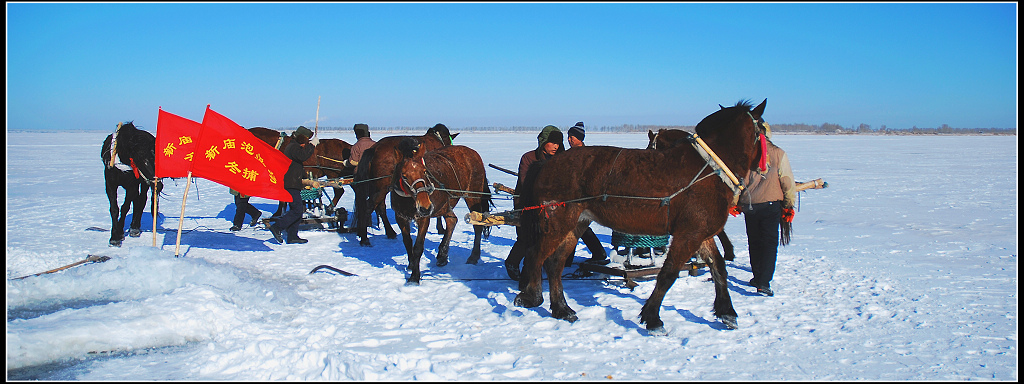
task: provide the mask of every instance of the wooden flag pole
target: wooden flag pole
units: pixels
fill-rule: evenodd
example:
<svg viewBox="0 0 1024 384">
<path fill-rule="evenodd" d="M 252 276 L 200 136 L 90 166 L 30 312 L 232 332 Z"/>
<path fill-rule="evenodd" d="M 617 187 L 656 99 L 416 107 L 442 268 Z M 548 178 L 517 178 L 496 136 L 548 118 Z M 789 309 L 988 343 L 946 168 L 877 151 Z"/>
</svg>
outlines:
<svg viewBox="0 0 1024 384">
<path fill-rule="evenodd" d="M 151 205 L 153 216 L 153 247 L 156 247 L 157 243 L 157 236 L 156 238 L 157 230 L 158 203 L 158 199 L 156 195 L 156 190 L 155 186 L 160 182 L 158 180 L 154 185 L 152 196 L 153 200 Z"/>
<path fill-rule="evenodd" d="M 318 129 L 318 118 L 320 106 L 320 97 L 318 94 L 318 102 L 316 116 L 315 126 L 314 137 L 318 136 L 317 135 Z"/>
<path fill-rule="evenodd" d="M 184 215 L 185 204 L 187 197 L 192 177 L 192 171 L 190 170 L 187 175 L 186 188 L 183 196 L 181 208 L 181 214 L 179 220 L 176 243 L 175 252 L 175 257 L 179 257 L 179 253 L 181 234 Z"/>
</svg>

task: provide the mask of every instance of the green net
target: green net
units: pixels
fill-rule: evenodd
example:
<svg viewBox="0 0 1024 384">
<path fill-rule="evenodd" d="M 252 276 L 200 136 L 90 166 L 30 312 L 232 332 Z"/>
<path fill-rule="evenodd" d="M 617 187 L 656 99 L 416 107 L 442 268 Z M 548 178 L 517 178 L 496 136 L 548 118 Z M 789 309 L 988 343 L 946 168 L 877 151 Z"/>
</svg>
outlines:
<svg viewBox="0 0 1024 384">
<path fill-rule="evenodd" d="M 633 235 L 612 231 L 611 245 L 637 248 L 660 247 L 668 245 L 669 235 L 658 236 L 652 235 Z"/>
</svg>

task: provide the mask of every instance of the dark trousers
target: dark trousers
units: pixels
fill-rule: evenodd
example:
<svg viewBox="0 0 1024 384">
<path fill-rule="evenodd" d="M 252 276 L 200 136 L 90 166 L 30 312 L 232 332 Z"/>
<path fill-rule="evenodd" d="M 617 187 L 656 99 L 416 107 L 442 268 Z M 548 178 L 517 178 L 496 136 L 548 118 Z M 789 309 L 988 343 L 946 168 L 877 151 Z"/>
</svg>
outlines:
<svg viewBox="0 0 1024 384">
<path fill-rule="evenodd" d="M 305 210 L 305 206 L 304 202 L 301 198 L 299 189 L 285 189 L 292 197 L 293 200 L 288 204 L 288 210 L 272 225 L 277 229 L 286 233 L 290 241 L 298 238 L 298 224 Z"/>
<path fill-rule="evenodd" d="M 234 199 L 236 210 L 232 223 L 236 227 L 241 227 L 243 223 L 246 213 L 254 219 L 262 215 L 259 210 L 249 203 L 249 197 L 242 198 L 235 195 Z"/>
<path fill-rule="evenodd" d="M 782 207 L 779 201 L 769 202 L 751 205 L 740 204 L 743 211 L 748 241 L 751 268 L 753 275 L 752 284 L 756 287 L 769 287 L 774 274 L 777 257 L 777 250 L 779 243 L 779 232 Z"/>
</svg>

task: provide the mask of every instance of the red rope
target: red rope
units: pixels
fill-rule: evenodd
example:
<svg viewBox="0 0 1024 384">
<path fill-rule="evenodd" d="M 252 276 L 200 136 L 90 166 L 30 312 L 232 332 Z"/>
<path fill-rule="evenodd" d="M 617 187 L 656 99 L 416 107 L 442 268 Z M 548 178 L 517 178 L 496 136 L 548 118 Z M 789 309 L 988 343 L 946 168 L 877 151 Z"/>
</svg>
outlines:
<svg viewBox="0 0 1024 384">
<path fill-rule="evenodd" d="M 140 178 L 139 170 L 138 169 L 136 165 L 135 166 L 134 158 L 130 158 L 130 164 L 135 176 L 137 179 Z"/>
<path fill-rule="evenodd" d="M 554 202 L 556 203 L 552 203 L 535 206 L 523 208 L 522 211 L 550 207 L 562 206 L 564 207 L 566 203 L 564 202 Z M 545 218 L 549 217 L 549 212 L 545 210 Z"/>
</svg>

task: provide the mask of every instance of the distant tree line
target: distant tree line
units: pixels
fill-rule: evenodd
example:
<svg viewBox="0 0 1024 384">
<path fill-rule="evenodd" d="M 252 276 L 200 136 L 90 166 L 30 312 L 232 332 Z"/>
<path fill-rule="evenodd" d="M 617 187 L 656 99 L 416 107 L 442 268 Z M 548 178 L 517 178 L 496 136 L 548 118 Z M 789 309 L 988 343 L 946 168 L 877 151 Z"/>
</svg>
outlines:
<svg viewBox="0 0 1024 384">
<path fill-rule="evenodd" d="M 814 125 L 801 123 L 795 124 L 776 123 L 770 125 L 772 133 L 807 134 L 863 134 L 886 135 L 1016 135 L 1016 128 L 953 128 L 946 124 L 936 128 L 920 128 L 916 126 L 909 129 L 893 129 L 883 125 L 876 129 L 867 124 L 861 124 L 857 126 L 844 127 L 840 125 L 825 122 L 819 125 Z M 621 133 L 656 131 L 660 129 L 674 129 L 690 131 L 694 131 L 694 126 L 682 125 L 646 125 L 624 124 L 617 126 L 587 127 L 587 133 L 598 132 Z M 538 132 L 544 127 L 536 126 L 480 127 L 449 127 L 456 131 L 463 132 L 497 133 L 508 132 Z M 424 132 L 431 127 L 371 127 L 371 132 L 383 134 L 396 133 Z M 352 127 L 318 127 L 321 131 L 351 131 Z M 279 127 L 278 130 L 291 131 L 296 127 Z"/>
<path fill-rule="evenodd" d="M 952 128 L 947 123 L 935 128 L 921 128 L 914 126 L 909 129 L 892 129 L 882 124 L 877 130 L 864 123 L 857 126 L 845 127 L 838 124 L 826 123 L 820 125 L 798 124 L 771 124 L 771 131 L 776 132 L 814 134 L 871 134 L 894 135 L 933 135 L 938 134 L 961 135 L 1016 135 L 1016 128 Z"/>
</svg>

